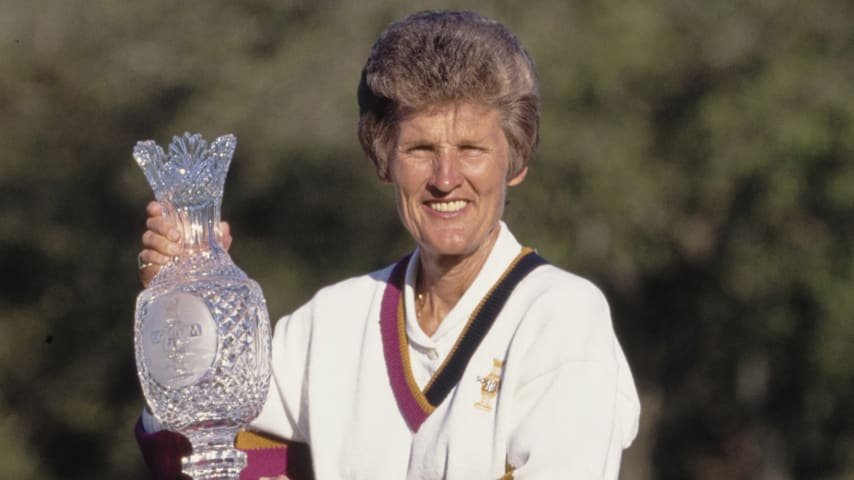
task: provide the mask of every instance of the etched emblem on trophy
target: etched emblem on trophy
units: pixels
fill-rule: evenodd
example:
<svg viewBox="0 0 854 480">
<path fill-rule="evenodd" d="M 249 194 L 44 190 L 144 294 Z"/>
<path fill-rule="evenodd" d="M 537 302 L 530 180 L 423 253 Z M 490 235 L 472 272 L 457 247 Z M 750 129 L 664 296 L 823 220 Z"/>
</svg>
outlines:
<svg viewBox="0 0 854 480">
<path fill-rule="evenodd" d="M 158 200 L 180 233 L 181 253 L 159 271 L 150 284 L 137 298 L 134 337 L 136 363 L 140 382 L 149 410 L 167 428 L 185 435 L 192 443 L 193 453 L 182 460 L 184 473 L 196 480 L 237 479 L 246 462 L 245 454 L 232 446 L 236 433 L 259 414 L 266 398 L 271 372 L 271 329 L 265 301 L 260 287 L 235 265 L 222 245 L 219 227 L 224 182 L 237 142 L 233 135 L 221 136 L 209 145 L 199 134 L 173 138 L 167 152 L 152 141 L 138 142 L 132 155 L 142 169 Z"/>
</svg>

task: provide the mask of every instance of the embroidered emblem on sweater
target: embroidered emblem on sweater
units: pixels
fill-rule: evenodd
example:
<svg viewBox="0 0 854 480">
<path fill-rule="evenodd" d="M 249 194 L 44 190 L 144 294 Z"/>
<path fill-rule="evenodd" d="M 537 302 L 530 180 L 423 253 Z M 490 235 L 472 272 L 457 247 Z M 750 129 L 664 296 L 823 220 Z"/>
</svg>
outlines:
<svg viewBox="0 0 854 480">
<path fill-rule="evenodd" d="M 481 399 L 473 405 L 476 407 L 487 412 L 492 411 L 491 401 L 497 396 L 501 381 L 501 371 L 503 366 L 503 362 L 497 359 L 493 359 L 493 368 L 486 377 L 477 377 L 477 381 L 481 384 Z"/>
</svg>

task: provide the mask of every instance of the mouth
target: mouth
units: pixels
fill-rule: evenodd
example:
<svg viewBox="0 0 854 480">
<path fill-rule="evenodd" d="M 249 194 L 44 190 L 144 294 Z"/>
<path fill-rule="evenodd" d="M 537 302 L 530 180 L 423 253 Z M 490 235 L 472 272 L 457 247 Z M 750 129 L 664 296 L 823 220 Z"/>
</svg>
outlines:
<svg viewBox="0 0 854 480">
<path fill-rule="evenodd" d="M 438 212 L 445 213 L 453 213 L 461 210 L 467 206 L 469 202 L 464 200 L 455 200 L 451 201 L 433 201 L 427 202 L 427 206 L 433 210 Z"/>
</svg>

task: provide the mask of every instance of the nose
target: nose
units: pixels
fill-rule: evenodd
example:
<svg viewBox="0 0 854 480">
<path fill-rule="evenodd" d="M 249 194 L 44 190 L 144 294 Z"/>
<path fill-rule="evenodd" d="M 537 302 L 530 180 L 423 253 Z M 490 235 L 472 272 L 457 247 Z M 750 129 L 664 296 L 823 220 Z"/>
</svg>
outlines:
<svg viewBox="0 0 854 480">
<path fill-rule="evenodd" d="M 462 184 L 463 180 L 463 176 L 458 162 L 456 156 L 450 149 L 440 149 L 437 154 L 434 161 L 433 170 L 429 183 L 431 187 L 435 188 L 444 193 L 450 192 Z"/>
</svg>

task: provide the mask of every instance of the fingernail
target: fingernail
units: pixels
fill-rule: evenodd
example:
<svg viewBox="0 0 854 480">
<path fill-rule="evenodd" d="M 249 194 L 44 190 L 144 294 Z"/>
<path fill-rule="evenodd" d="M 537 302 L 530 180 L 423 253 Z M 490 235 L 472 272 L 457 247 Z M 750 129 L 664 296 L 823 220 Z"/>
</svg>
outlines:
<svg viewBox="0 0 854 480">
<path fill-rule="evenodd" d="M 180 253 L 180 249 L 178 245 L 177 245 L 171 244 L 173 245 L 169 245 L 168 250 L 170 254 L 175 255 L 179 254 Z"/>
<path fill-rule="evenodd" d="M 173 241 L 178 240 L 179 236 L 179 235 L 176 229 L 170 229 L 167 234 L 168 238 Z"/>
</svg>

